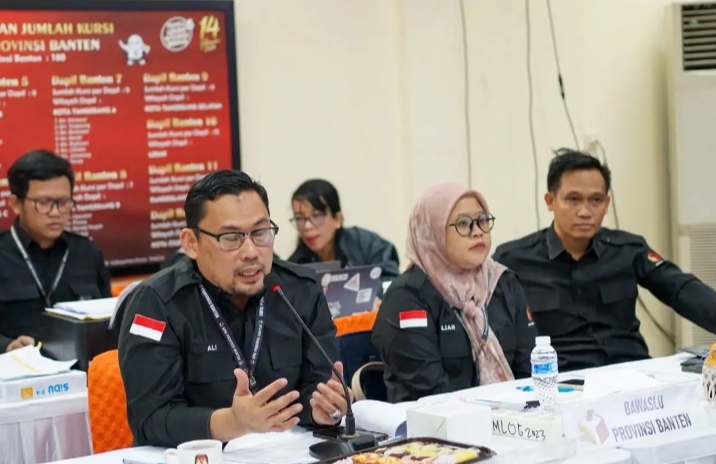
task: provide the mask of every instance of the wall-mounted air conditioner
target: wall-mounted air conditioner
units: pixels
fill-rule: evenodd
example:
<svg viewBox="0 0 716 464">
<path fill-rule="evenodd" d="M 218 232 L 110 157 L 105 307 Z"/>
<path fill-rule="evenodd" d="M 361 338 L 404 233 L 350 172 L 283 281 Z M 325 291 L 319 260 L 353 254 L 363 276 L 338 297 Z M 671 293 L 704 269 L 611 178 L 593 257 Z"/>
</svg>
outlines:
<svg viewBox="0 0 716 464">
<path fill-rule="evenodd" d="M 691 272 L 712 288 L 716 288 L 716 2 L 681 2 L 669 6 L 667 14 L 667 61 L 669 112 L 669 174 L 671 198 L 672 248 L 674 261 L 686 272 Z M 677 346 L 716 343 L 716 336 L 677 316 L 676 326 Z M 716 311 L 716 308 L 704 306 L 703 311 Z"/>
</svg>

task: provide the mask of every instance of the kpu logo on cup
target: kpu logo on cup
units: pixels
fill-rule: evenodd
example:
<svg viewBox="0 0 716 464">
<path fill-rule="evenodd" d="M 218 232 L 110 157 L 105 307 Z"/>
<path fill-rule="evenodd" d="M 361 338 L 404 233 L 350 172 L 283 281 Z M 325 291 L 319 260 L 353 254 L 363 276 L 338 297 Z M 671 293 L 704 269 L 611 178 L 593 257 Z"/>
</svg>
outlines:
<svg viewBox="0 0 716 464">
<path fill-rule="evenodd" d="M 188 47 L 192 40 L 195 26 L 193 19 L 179 16 L 175 16 L 166 21 L 162 27 L 160 33 L 160 40 L 163 46 L 170 52 L 179 52 L 184 50 Z"/>
</svg>

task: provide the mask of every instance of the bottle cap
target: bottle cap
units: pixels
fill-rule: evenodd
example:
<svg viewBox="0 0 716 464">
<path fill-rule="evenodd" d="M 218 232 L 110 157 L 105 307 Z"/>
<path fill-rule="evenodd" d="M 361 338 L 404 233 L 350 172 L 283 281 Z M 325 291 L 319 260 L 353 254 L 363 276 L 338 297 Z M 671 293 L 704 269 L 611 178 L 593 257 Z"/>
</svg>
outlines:
<svg viewBox="0 0 716 464">
<path fill-rule="evenodd" d="M 541 346 L 550 345 L 551 343 L 551 337 L 549 336 L 537 336 L 535 340 L 537 346 Z"/>
</svg>

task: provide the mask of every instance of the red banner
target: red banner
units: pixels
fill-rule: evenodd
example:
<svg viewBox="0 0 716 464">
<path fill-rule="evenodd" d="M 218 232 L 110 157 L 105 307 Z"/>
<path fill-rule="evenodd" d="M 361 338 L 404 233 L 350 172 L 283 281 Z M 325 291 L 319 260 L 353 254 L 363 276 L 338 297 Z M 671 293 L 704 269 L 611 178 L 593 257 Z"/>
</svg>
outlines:
<svg viewBox="0 0 716 464">
<path fill-rule="evenodd" d="M 108 265 L 115 267 L 159 262 L 179 247 L 178 234 L 184 224 L 183 203 L 189 187 L 208 172 L 232 167 L 232 132 L 230 88 L 227 54 L 227 39 L 224 12 L 197 11 L 0 11 L 0 210 L 0 229 L 8 228 L 13 218 L 6 201 L 9 194 L 6 177 L 8 168 L 21 154 L 36 148 L 49 149 L 71 161 L 76 175 L 75 208 L 68 228 L 91 237 L 102 248 Z"/>
</svg>

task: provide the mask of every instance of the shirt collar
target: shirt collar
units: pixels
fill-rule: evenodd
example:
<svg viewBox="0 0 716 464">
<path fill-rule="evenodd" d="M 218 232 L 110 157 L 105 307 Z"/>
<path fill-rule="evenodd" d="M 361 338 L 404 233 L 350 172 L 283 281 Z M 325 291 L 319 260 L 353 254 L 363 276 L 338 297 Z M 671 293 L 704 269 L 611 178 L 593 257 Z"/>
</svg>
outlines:
<svg viewBox="0 0 716 464">
<path fill-rule="evenodd" d="M 554 260 L 566 251 L 561 241 L 554 228 L 554 223 L 548 228 L 546 233 L 547 239 L 547 246 L 550 260 Z M 592 239 L 590 245 L 585 254 L 593 251 L 598 259 L 600 258 L 603 251 L 604 246 L 601 239 L 602 234 L 601 229 Z"/>
<path fill-rule="evenodd" d="M 15 219 L 13 226 L 17 234 L 19 240 L 25 250 L 29 250 L 32 247 L 37 247 L 38 251 L 40 249 L 39 244 L 36 243 L 19 224 L 19 220 Z M 65 239 L 64 232 L 63 232 L 55 243 L 64 243 Z"/>
</svg>

